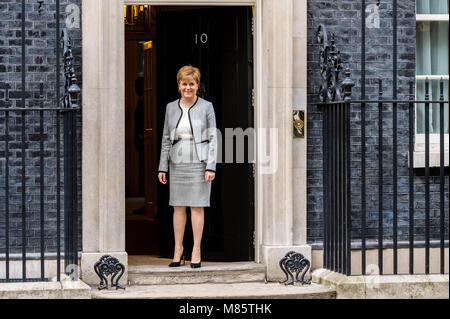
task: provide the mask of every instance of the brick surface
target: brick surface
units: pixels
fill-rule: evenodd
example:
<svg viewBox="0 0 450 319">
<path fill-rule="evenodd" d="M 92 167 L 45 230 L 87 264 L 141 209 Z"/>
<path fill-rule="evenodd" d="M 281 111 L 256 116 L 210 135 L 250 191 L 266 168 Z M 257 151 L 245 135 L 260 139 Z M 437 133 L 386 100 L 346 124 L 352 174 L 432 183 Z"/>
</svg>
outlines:
<svg viewBox="0 0 450 319">
<path fill-rule="evenodd" d="M 37 1 L 26 0 L 25 45 L 25 77 L 26 81 L 25 94 L 25 108 L 31 108 L 46 107 L 56 107 L 56 1 L 44 1 L 43 10 L 39 15 Z M 13 254 L 22 252 L 23 211 L 22 206 L 22 128 L 23 118 L 20 112 L 9 112 L 9 127 L 8 146 L 9 169 L 6 173 L 6 156 L 5 151 L 6 133 L 5 112 L 0 112 L 0 255 L 5 253 L 6 209 L 9 213 L 9 252 Z M 21 0 L 1 0 L 0 8 L 0 107 L 22 107 L 22 13 Z M 40 112 L 27 112 L 25 118 L 25 208 L 26 249 L 27 253 L 40 252 L 40 209 L 41 205 L 40 192 Z M 44 195 L 43 199 L 44 211 L 44 239 L 45 251 L 56 252 L 57 203 L 56 198 L 57 191 L 56 154 L 56 116 L 54 112 L 44 112 L 43 120 L 44 126 Z M 72 38 L 75 69 L 79 85 L 81 86 L 81 28 L 71 28 L 68 35 Z M 67 16 L 66 7 L 70 4 L 76 4 L 81 10 L 81 0 L 60 0 L 60 29 L 67 27 L 66 20 Z M 61 51 L 61 74 L 60 91 L 62 96 L 64 90 L 63 63 Z M 81 150 L 81 118 L 78 116 L 78 150 Z M 40 100 L 39 85 L 41 80 L 44 84 L 44 98 Z M 79 212 L 81 212 L 81 178 L 79 180 Z M 81 158 L 79 153 L 78 158 L 78 175 L 81 176 Z M 5 185 L 7 172 L 9 179 L 9 192 L 7 195 Z M 5 87 L 9 87 L 9 103 L 5 99 Z M 63 187 L 61 187 L 61 207 L 63 207 Z M 64 248 L 64 233 L 61 233 L 61 244 Z M 61 165 L 61 185 L 63 185 L 63 169 Z M 63 216 L 62 211 L 61 228 L 64 232 Z M 6 208 L 6 196 L 10 204 Z M 79 238 L 81 244 L 81 226 Z"/>
<path fill-rule="evenodd" d="M 322 112 L 315 104 L 320 84 L 319 65 L 319 46 L 315 41 L 315 33 L 320 23 L 324 24 L 330 33 L 335 33 L 337 47 L 341 51 L 344 67 L 350 68 L 352 77 L 355 81 L 352 98 L 358 100 L 361 96 L 360 56 L 361 52 L 361 5 L 359 1 L 341 0 L 308 1 L 308 48 L 307 57 L 308 61 L 307 180 L 308 243 L 321 242 L 323 237 L 322 158 Z M 39 107 L 39 82 L 44 81 L 44 106 L 55 106 L 56 69 L 55 40 L 55 1 L 45 1 L 42 14 L 38 14 L 37 1 L 27 0 L 26 5 L 26 107 Z M 21 0 L 0 0 L 0 107 L 21 107 Z M 383 79 L 384 97 L 392 97 L 392 5 L 382 1 L 380 5 L 380 28 L 366 29 L 366 98 L 377 98 L 378 78 Z M 27 252 L 40 252 L 40 197 L 39 136 L 39 113 L 35 112 L 26 118 L 26 161 L 26 208 Z M 9 224 L 10 253 L 21 253 L 22 237 L 22 185 L 21 138 L 22 116 L 11 112 L 9 122 Z M 414 81 L 415 69 L 415 0 L 398 1 L 398 99 L 407 99 L 409 81 Z M 44 116 L 45 152 L 44 176 L 45 238 L 46 251 L 56 250 L 56 159 L 55 116 L 47 112 Z M 367 181 L 368 189 L 366 193 L 368 234 L 374 239 L 377 235 L 378 207 L 378 168 L 377 164 L 378 136 L 378 105 L 368 105 L 366 109 Z M 402 240 L 408 237 L 408 170 L 407 166 L 408 146 L 408 116 L 407 105 L 398 105 L 398 204 L 399 234 Z M 361 116 L 360 107 L 353 104 L 351 114 L 352 223 L 354 239 L 360 236 L 361 139 L 360 134 Z M 391 238 L 392 231 L 392 105 L 385 105 L 383 113 L 383 148 L 384 184 L 383 210 L 386 239 Z M 423 174 L 418 170 L 415 182 L 415 231 L 417 240 L 423 239 L 425 184 Z M 6 208 L 5 177 L 5 113 L 0 111 L 0 211 L 4 212 Z M 439 235 L 438 223 L 439 219 L 439 177 L 431 179 L 431 237 L 437 239 Z M 78 82 L 81 87 L 81 28 L 69 29 L 73 44 L 74 62 Z M 66 7 L 70 4 L 81 6 L 81 0 L 61 0 L 61 28 L 66 26 Z M 0 255 L 5 251 L 5 214 L 0 214 Z M 78 117 L 78 149 L 81 150 L 81 119 Z M 5 86 L 10 86 L 10 103 L 5 102 Z M 79 210 L 81 214 L 81 178 L 78 186 Z M 79 176 L 81 177 L 81 153 L 79 152 L 77 161 Z M 447 177 L 445 204 L 448 208 L 448 181 Z M 81 244 L 81 217 L 80 213 L 79 239 Z M 445 235 L 449 236 L 447 226 Z M 446 217 L 448 226 L 448 209 Z"/>
<path fill-rule="evenodd" d="M 361 1 L 308 1 L 308 76 L 307 162 L 308 176 L 307 183 L 308 243 L 317 243 L 323 241 L 322 160 L 322 110 L 313 104 L 318 101 L 318 95 L 321 79 L 319 72 L 319 59 L 320 45 L 316 43 L 315 35 L 320 23 L 326 26 L 329 36 L 334 32 L 337 47 L 340 51 L 344 68 L 350 68 L 352 78 L 356 84 L 353 89 L 352 100 L 361 99 Z M 376 99 L 378 95 L 378 79 L 382 79 L 383 87 L 383 97 L 392 98 L 393 49 L 392 2 L 381 2 L 379 9 L 380 28 L 365 28 L 366 42 L 366 99 Z M 397 35 L 398 41 L 397 55 L 398 59 L 398 99 L 408 99 L 409 83 L 415 81 L 415 47 L 416 43 L 415 18 L 415 0 L 398 1 L 398 31 Z M 368 104 L 366 108 L 366 194 L 367 234 L 369 238 L 377 239 L 379 202 L 378 197 L 378 104 Z M 408 184 L 408 137 L 409 131 L 408 106 L 402 103 L 398 108 L 398 147 L 398 228 L 399 240 L 407 240 L 409 233 L 408 211 L 409 207 Z M 358 239 L 361 235 L 361 106 L 355 103 L 351 109 L 351 165 L 352 238 Z M 393 133 L 392 104 L 385 104 L 383 108 L 383 215 L 384 237 L 392 240 L 393 208 L 392 170 L 393 164 Z M 417 171 L 415 179 L 415 235 L 417 240 L 424 240 L 425 193 L 423 172 Z M 431 178 L 430 212 L 432 239 L 439 239 L 439 176 Z M 446 225 L 445 236 L 448 236 L 448 177 L 445 186 Z M 367 5 L 375 2 L 366 1 Z M 431 172 L 435 175 L 440 173 Z"/>
</svg>

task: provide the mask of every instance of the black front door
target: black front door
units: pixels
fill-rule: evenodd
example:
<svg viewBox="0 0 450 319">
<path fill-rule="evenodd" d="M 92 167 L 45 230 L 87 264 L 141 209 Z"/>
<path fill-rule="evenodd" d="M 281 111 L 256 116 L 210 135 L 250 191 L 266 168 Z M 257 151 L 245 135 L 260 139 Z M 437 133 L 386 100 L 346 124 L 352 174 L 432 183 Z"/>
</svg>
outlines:
<svg viewBox="0 0 450 319">
<path fill-rule="evenodd" d="M 232 135 L 226 135 L 225 128 L 246 130 L 253 127 L 252 91 L 253 85 L 253 64 L 252 11 L 251 7 L 219 7 L 201 9 L 185 8 L 179 11 L 159 12 L 156 17 L 157 21 L 157 91 L 159 128 L 158 133 L 159 151 L 166 104 L 178 98 L 176 75 L 179 68 L 189 64 L 200 68 L 202 75 L 199 95 L 213 103 L 216 116 L 217 126 L 222 135 L 222 163 L 217 164 L 216 177 L 212 184 L 211 207 L 205 209 L 205 223 L 202 242 L 202 260 L 238 261 L 254 259 L 253 235 L 254 225 L 254 181 L 251 162 L 253 154 L 247 154 L 248 143 L 253 144 L 253 137 L 246 138 L 244 163 L 236 163 L 236 155 L 232 156 L 234 163 L 226 162 L 225 146 L 227 138 L 233 140 Z M 160 184 L 158 191 L 158 241 L 160 254 L 171 258 L 173 251 L 172 208 L 168 206 L 169 187 Z M 185 249 L 190 253 L 192 246 L 192 230 L 190 222 L 190 213 L 188 208 L 188 220 L 184 241 Z M 236 154 L 236 144 L 232 153 Z"/>
</svg>

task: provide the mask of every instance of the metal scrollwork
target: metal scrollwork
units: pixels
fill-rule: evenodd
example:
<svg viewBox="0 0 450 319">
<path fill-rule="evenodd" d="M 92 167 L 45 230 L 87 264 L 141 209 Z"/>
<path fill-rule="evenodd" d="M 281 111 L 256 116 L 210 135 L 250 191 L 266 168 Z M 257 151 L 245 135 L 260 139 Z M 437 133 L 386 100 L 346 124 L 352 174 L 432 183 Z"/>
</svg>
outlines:
<svg viewBox="0 0 450 319">
<path fill-rule="evenodd" d="M 38 3 L 38 14 L 41 15 L 43 11 L 43 4 L 44 0 L 39 0 L 37 1 Z"/>
<path fill-rule="evenodd" d="M 117 290 L 118 289 L 126 289 L 118 283 L 123 274 L 125 270 L 124 264 L 120 263 L 118 259 L 109 255 L 103 255 L 100 259 L 94 266 L 94 270 L 100 279 L 100 283 L 98 289 L 100 290 L 108 288 L 108 283 L 107 276 L 114 274 L 111 278 L 111 288 L 115 286 Z M 114 282 L 114 280 L 117 275 L 118 276 Z"/>
<path fill-rule="evenodd" d="M 279 282 L 288 285 L 293 285 L 299 281 L 298 277 L 301 272 L 300 282 L 303 284 L 310 284 L 311 282 L 304 278 L 310 267 L 310 261 L 301 254 L 294 251 L 290 251 L 281 259 L 279 263 L 280 267 L 285 274 L 287 279 Z M 295 274 L 295 280 L 294 277 L 294 272 Z"/>
<path fill-rule="evenodd" d="M 81 91 L 77 83 L 73 61 L 72 47 L 71 40 L 68 36 L 68 31 L 64 28 L 61 35 L 63 44 L 64 71 L 65 81 L 64 106 L 64 108 L 75 108 L 79 106 L 72 102 L 76 101 L 78 95 Z"/>
<path fill-rule="evenodd" d="M 322 79 L 322 84 L 320 87 L 320 98 L 321 102 L 334 101 L 341 101 L 343 98 L 339 81 L 339 75 L 342 68 L 342 64 L 340 55 L 340 51 L 337 50 L 335 45 L 334 34 L 331 34 L 331 38 L 329 42 L 328 35 L 324 25 L 320 24 L 316 34 L 317 42 L 322 45 L 319 57 L 320 67 L 320 71 Z"/>
</svg>

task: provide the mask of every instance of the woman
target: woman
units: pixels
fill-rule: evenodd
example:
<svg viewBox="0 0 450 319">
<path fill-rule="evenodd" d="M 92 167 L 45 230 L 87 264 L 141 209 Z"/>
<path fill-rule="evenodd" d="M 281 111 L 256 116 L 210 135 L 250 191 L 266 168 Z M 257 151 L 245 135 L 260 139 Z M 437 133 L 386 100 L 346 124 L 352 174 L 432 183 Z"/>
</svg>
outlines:
<svg viewBox="0 0 450 319">
<path fill-rule="evenodd" d="M 167 105 L 162 140 L 160 162 L 158 172 L 158 179 L 163 184 L 167 184 L 166 173 L 170 172 L 169 178 L 170 194 L 169 205 L 174 207 L 173 220 L 175 243 L 173 260 L 168 267 L 179 267 L 182 257 L 184 262 L 185 252 L 183 246 L 183 240 L 186 221 L 186 206 L 191 207 L 191 218 L 194 240 L 190 268 L 201 268 L 201 243 L 204 221 L 204 207 L 210 207 L 211 182 L 215 177 L 217 139 L 216 134 L 216 121 L 212 103 L 197 96 L 201 75 L 199 69 L 191 66 L 184 66 L 178 71 L 177 76 L 178 89 L 181 97 Z"/>
</svg>

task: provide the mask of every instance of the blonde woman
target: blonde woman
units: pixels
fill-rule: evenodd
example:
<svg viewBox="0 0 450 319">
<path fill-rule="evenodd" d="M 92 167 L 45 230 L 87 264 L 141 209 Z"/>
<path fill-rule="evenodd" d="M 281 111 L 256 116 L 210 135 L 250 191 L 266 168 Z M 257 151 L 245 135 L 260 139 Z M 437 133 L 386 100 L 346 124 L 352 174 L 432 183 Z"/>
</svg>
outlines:
<svg viewBox="0 0 450 319">
<path fill-rule="evenodd" d="M 174 207 L 173 223 L 175 243 L 173 260 L 168 267 L 175 267 L 180 266 L 182 258 L 184 265 L 185 254 L 183 243 L 184 232 L 186 223 L 186 207 L 191 207 L 191 220 L 193 232 L 193 248 L 191 256 L 191 268 L 201 268 L 201 244 L 204 222 L 204 207 L 210 207 L 211 183 L 215 177 L 217 145 L 216 124 L 214 109 L 212 103 L 197 96 L 201 74 L 198 68 L 191 66 L 184 66 L 177 72 L 177 81 L 180 98 L 167 104 L 161 147 L 161 153 L 158 174 L 159 181 L 163 184 L 167 184 L 166 174 L 169 173 L 169 180 L 170 194 L 169 205 Z"/>
</svg>

